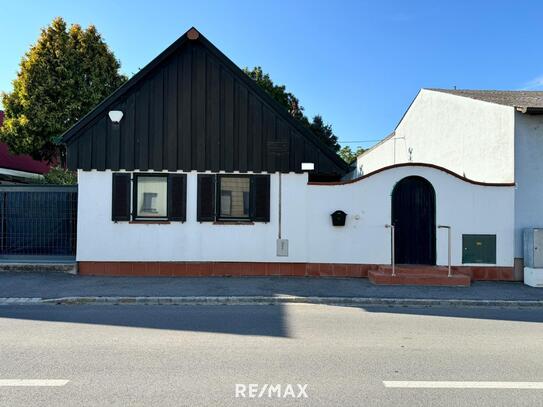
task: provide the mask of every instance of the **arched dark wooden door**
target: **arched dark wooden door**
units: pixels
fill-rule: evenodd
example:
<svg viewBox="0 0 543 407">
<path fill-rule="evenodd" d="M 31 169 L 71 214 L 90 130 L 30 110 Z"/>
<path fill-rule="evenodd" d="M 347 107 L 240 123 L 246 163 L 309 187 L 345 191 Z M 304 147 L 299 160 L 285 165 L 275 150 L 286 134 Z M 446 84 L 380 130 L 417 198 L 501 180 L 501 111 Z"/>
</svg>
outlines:
<svg viewBox="0 0 543 407">
<path fill-rule="evenodd" d="M 431 183 L 422 177 L 414 176 L 409 176 L 398 182 L 394 188 L 392 195 L 392 222 L 395 227 L 395 261 L 399 264 L 436 264 L 436 238 L 435 209 L 435 192 Z"/>
</svg>

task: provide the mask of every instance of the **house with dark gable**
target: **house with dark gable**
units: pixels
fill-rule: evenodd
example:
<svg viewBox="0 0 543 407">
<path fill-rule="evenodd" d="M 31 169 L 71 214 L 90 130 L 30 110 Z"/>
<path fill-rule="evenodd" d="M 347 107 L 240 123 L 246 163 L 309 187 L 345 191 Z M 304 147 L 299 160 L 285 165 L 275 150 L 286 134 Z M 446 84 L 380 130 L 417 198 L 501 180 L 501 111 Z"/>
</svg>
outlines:
<svg viewBox="0 0 543 407">
<path fill-rule="evenodd" d="M 410 163 L 389 166 L 347 181 L 351 168 L 278 104 L 197 30 L 192 28 L 64 134 L 69 168 L 78 171 L 78 223 L 77 258 L 80 274 L 189 276 L 236 275 L 339 276 L 385 278 L 393 254 L 401 255 L 402 262 L 439 268 L 437 283 L 442 283 L 441 268 L 451 264 L 456 273 L 447 283 L 465 285 L 478 276 L 499 279 L 512 279 L 513 246 L 508 239 L 514 227 L 509 213 L 515 187 L 509 183 L 484 184 L 433 165 Z M 463 261 L 457 234 L 475 228 L 479 232 L 497 235 L 495 256 L 480 262 L 476 255 L 468 262 Z M 391 218 L 406 226 L 400 230 L 398 247 L 391 247 Z M 436 228 L 441 224 L 453 226 L 452 242 Z M 447 255 L 450 242 L 454 250 L 450 263 Z"/>
</svg>

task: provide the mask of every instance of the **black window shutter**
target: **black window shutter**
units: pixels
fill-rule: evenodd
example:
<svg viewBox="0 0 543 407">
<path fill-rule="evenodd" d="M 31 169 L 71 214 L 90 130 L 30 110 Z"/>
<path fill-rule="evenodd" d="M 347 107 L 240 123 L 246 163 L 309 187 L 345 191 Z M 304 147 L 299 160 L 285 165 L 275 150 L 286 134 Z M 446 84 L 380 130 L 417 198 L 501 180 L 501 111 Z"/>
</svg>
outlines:
<svg viewBox="0 0 543 407">
<path fill-rule="evenodd" d="M 215 221 L 215 202 L 216 180 L 216 176 L 212 174 L 198 174 L 197 199 L 197 221 L 202 222 Z"/>
<path fill-rule="evenodd" d="M 186 221 L 186 174 L 170 174 L 168 177 L 168 216 L 169 220 L 182 222 Z"/>
<path fill-rule="evenodd" d="M 252 178 L 252 212 L 251 217 L 253 221 L 260 222 L 269 222 L 270 218 L 270 175 L 254 175 Z"/>
<path fill-rule="evenodd" d="M 130 221 L 130 191 L 131 173 L 114 173 L 112 180 L 112 221 Z"/>
</svg>

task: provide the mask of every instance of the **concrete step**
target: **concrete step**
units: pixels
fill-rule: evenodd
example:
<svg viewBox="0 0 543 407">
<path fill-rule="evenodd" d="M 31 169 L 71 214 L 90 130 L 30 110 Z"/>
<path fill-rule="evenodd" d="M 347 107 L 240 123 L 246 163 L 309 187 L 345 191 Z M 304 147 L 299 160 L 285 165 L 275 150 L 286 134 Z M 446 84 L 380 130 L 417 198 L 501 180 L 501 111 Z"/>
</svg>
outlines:
<svg viewBox="0 0 543 407">
<path fill-rule="evenodd" d="M 441 274 L 448 275 L 448 268 L 443 266 L 421 265 L 407 265 L 397 264 L 395 267 L 396 272 L 399 272 L 405 274 L 422 274 L 426 273 L 433 274 Z M 391 273 L 392 271 L 392 265 L 379 265 L 376 270 Z"/>
<path fill-rule="evenodd" d="M 77 274 L 77 264 L 74 260 L 74 262 L 61 262 L 57 263 L 51 262 L 0 262 L 0 272 L 52 272 L 73 274 Z"/>
<path fill-rule="evenodd" d="M 440 270 L 432 271 L 427 269 L 422 271 L 413 269 L 407 270 L 408 271 L 396 268 L 396 276 L 392 276 L 391 272 L 382 270 L 369 270 L 368 277 L 373 284 L 380 285 L 403 285 L 426 286 L 440 286 L 463 287 L 469 287 L 472 279 L 468 276 L 463 274 L 454 274 L 450 277 L 447 276 L 447 272 L 444 273 Z"/>
<path fill-rule="evenodd" d="M 448 266 L 421 265 L 401 264 L 397 264 L 395 267 L 396 273 L 409 274 L 414 274 L 416 275 L 421 274 L 444 275 L 448 275 Z M 452 266 L 452 275 L 468 275 L 471 279 L 471 272 L 468 270 Z M 387 273 L 391 274 L 392 270 L 392 265 L 379 265 L 376 270 L 383 271 Z"/>
</svg>

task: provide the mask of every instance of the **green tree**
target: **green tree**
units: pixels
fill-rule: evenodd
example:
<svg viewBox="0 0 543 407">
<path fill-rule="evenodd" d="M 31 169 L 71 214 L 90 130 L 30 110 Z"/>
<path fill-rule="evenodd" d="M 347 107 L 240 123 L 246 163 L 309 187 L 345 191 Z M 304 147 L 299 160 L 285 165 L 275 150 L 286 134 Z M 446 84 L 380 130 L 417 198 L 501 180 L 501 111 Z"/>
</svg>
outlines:
<svg viewBox="0 0 543 407">
<path fill-rule="evenodd" d="M 337 152 L 340 148 L 337 136 L 333 132 L 331 125 L 325 123 L 320 115 L 315 115 L 313 119 L 309 126 L 315 135 L 323 142 Z"/>
<path fill-rule="evenodd" d="M 72 185 L 77 184 L 77 173 L 61 167 L 57 166 L 52 168 L 41 178 L 35 179 L 34 182 L 40 184 Z"/>
<path fill-rule="evenodd" d="M 0 132 L 0 139 L 7 144 L 11 152 L 17 154 L 29 154 L 37 159 L 56 161 L 63 152 L 62 147 L 57 142 L 60 135 L 128 79 L 119 72 L 120 64 L 93 25 L 84 30 L 77 23 L 68 27 L 62 18 L 56 17 L 50 25 L 42 30 L 39 38 L 22 59 L 11 93 L 2 93 L 2 100 L 5 111 L 5 120 Z"/>
<path fill-rule="evenodd" d="M 338 153 L 343 160 L 349 164 L 350 164 L 355 161 L 357 157 L 365 151 L 362 147 L 358 147 L 353 153 L 352 149 L 348 146 L 345 146 L 340 149 L 339 153 Z"/>
<path fill-rule="evenodd" d="M 313 131 L 316 136 L 333 150 L 337 152 L 341 149 L 337 137 L 333 132 L 331 125 L 325 123 L 321 115 L 315 115 L 311 121 L 304 115 L 304 109 L 301 105 L 297 97 L 286 89 L 285 85 L 276 85 L 267 73 L 264 73 L 261 67 L 257 66 L 252 69 L 244 68 L 244 72 L 280 104 L 285 107 L 290 114 L 301 122 L 306 127 Z"/>
</svg>

